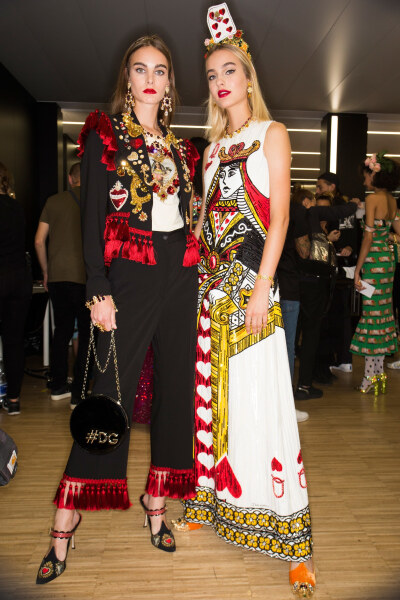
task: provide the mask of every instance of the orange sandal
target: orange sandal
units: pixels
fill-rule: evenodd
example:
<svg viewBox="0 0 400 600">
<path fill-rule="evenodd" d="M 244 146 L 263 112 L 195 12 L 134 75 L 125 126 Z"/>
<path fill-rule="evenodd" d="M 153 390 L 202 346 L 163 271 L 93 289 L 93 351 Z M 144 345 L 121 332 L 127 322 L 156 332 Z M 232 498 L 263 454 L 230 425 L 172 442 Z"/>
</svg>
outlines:
<svg viewBox="0 0 400 600">
<path fill-rule="evenodd" d="M 316 585 L 316 581 L 315 574 L 308 569 L 304 562 L 294 569 L 289 571 L 289 580 L 292 587 L 292 590 L 295 595 L 300 598 L 311 598 L 313 594 Z"/>
</svg>

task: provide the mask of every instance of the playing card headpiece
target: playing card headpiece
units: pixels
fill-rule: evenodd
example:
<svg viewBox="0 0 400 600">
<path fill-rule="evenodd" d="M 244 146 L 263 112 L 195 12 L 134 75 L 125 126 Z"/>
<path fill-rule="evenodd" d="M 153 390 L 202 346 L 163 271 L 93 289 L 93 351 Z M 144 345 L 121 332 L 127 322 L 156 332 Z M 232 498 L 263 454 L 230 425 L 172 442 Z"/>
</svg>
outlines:
<svg viewBox="0 0 400 600">
<path fill-rule="evenodd" d="M 243 38 L 243 31 L 237 29 L 230 14 L 227 4 L 225 2 L 209 8 L 207 14 L 207 23 L 211 33 L 212 39 L 207 38 L 204 43 L 206 47 L 206 57 L 211 49 L 217 45 L 234 45 L 246 53 L 251 61 L 251 56 L 248 45 Z"/>
</svg>

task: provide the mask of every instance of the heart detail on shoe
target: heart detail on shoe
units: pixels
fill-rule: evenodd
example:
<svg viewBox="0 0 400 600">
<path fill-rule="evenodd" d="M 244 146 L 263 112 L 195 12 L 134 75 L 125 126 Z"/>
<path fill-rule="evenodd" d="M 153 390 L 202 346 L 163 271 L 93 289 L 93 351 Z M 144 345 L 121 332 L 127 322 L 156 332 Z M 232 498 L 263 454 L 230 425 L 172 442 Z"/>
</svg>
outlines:
<svg viewBox="0 0 400 600">
<path fill-rule="evenodd" d="M 235 498 L 239 498 L 242 494 L 242 490 L 240 485 L 229 463 L 227 456 L 225 455 L 219 462 L 215 469 L 216 487 L 217 491 L 221 492 L 226 489 Z"/>
<path fill-rule="evenodd" d="M 280 462 L 274 457 L 271 463 L 271 469 L 274 471 L 282 471 L 282 466 Z"/>
<path fill-rule="evenodd" d="M 204 354 L 207 354 L 209 351 L 211 347 L 211 338 L 209 337 L 198 336 L 198 343 Z"/>
<path fill-rule="evenodd" d="M 198 385 L 197 387 L 197 391 L 200 397 L 207 403 L 209 403 L 211 399 L 211 386 Z"/>
<path fill-rule="evenodd" d="M 211 407 L 207 409 L 203 407 L 199 407 L 197 410 L 197 414 L 202 421 L 208 425 L 209 425 L 212 420 L 212 412 Z"/>
<path fill-rule="evenodd" d="M 203 430 L 199 430 L 196 435 L 199 441 L 204 444 L 207 448 L 211 447 L 213 443 L 213 439 L 212 432 L 207 432 Z"/>
<path fill-rule="evenodd" d="M 197 456 L 198 461 L 205 467 L 209 470 L 211 470 L 214 465 L 214 459 L 213 454 L 207 454 L 203 452 L 200 452 Z"/>
<path fill-rule="evenodd" d="M 42 570 L 42 574 L 45 575 L 49 573 L 50 571 L 50 569 L 46 567 L 43 567 Z"/>
</svg>

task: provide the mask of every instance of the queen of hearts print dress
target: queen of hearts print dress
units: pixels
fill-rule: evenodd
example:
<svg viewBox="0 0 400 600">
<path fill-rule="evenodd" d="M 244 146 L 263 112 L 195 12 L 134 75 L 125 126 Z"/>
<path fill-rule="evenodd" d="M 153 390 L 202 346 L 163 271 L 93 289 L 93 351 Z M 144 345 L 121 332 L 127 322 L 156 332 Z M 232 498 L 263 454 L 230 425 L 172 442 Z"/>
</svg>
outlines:
<svg viewBox="0 0 400 600">
<path fill-rule="evenodd" d="M 198 328 L 195 399 L 195 467 L 196 497 L 185 501 L 185 520 L 213 526 L 217 534 L 227 542 L 289 561 L 307 561 L 312 553 L 311 528 L 306 479 L 300 446 L 282 318 L 277 287 L 270 287 L 267 327 L 258 335 L 247 334 L 244 323 L 246 307 L 254 286 L 270 221 L 269 180 L 268 164 L 263 151 L 263 142 L 270 123 L 252 120 L 246 128 L 231 137 L 226 137 L 211 145 L 205 170 L 206 214 L 200 241 L 201 262 L 199 268 Z"/>
</svg>

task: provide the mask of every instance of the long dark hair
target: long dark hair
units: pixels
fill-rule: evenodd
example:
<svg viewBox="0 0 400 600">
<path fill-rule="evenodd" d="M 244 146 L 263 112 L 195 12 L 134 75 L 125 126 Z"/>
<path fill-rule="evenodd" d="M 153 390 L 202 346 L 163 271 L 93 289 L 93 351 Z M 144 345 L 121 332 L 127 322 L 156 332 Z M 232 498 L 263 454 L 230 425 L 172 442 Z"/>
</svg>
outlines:
<svg viewBox="0 0 400 600">
<path fill-rule="evenodd" d="M 166 118 L 159 108 L 158 118 L 163 120 L 164 124 L 168 126 L 170 124 L 176 106 L 178 102 L 178 96 L 175 85 L 175 78 L 171 54 L 169 48 L 159 35 L 155 34 L 142 36 L 131 44 L 125 53 L 121 63 L 116 88 L 113 95 L 111 105 L 111 113 L 114 114 L 123 112 L 125 104 L 125 98 L 127 91 L 128 71 L 130 58 L 133 53 L 141 48 L 150 46 L 160 51 L 166 58 L 168 66 L 169 90 L 169 94 L 172 100 L 172 111 Z"/>
</svg>

